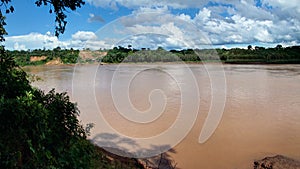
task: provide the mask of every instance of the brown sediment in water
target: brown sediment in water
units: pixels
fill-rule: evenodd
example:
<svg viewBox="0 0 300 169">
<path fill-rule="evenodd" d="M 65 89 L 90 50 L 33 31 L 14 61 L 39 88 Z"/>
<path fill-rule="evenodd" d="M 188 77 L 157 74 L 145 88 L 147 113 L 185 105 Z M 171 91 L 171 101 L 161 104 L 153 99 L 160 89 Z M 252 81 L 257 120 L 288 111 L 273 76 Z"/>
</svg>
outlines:
<svg viewBox="0 0 300 169">
<path fill-rule="evenodd" d="M 300 65 L 235 65 L 225 64 L 224 69 L 227 87 L 226 102 L 222 119 L 213 135 L 204 143 L 199 143 L 198 138 L 211 105 L 211 86 L 209 77 L 206 72 L 204 65 L 188 65 L 194 75 L 199 88 L 200 98 L 199 114 L 193 127 L 183 140 L 173 147 L 177 153 L 170 154 L 179 168 L 187 169 L 192 168 L 217 169 L 221 168 L 238 169 L 248 169 L 253 168 L 253 160 L 280 154 L 299 160 L 300 140 L 300 116 L 299 112 L 300 94 Z M 121 66 L 115 65 L 107 65 L 98 67 L 97 65 L 86 65 L 78 66 L 75 72 L 71 67 L 58 66 L 54 72 L 53 67 L 34 67 L 34 69 L 41 68 L 39 75 L 47 80 L 35 84 L 46 89 L 55 87 L 61 91 L 71 91 L 72 99 L 78 103 L 81 114 L 80 119 L 85 123 L 95 123 L 94 134 L 104 133 L 102 123 L 97 121 L 102 118 L 119 133 L 134 138 L 145 138 L 157 135 L 171 128 L 179 113 L 181 93 L 177 84 L 182 83 L 189 87 L 185 76 L 188 71 L 182 64 L 166 65 L 161 64 L 155 65 L 155 69 L 142 72 L 132 79 L 129 91 L 132 104 L 139 110 L 143 111 L 150 107 L 149 94 L 153 89 L 161 89 L 167 97 L 166 109 L 158 119 L 148 124 L 138 124 L 131 122 L 118 113 L 111 96 L 111 84 L 115 85 L 113 90 L 117 93 L 126 93 L 122 88 L 128 77 L 128 72 L 139 71 L 149 67 L 149 65 L 130 64 Z M 158 69 L 171 72 L 181 77 L 176 81 Z M 122 78 L 112 81 L 113 75 L 119 67 L 122 73 Z M 213 69 L 212 74 L 220 71 L 218 64 L 209 64 Z M 108 140 L 115 144 L 119 140 Z M 181 128 L 177 128 L 178 133 L 182 132 Z M 164 141 L 168 143 L 169 139 Z M 224 90 L 216 90 L 219 92 Z"/>
</svg>

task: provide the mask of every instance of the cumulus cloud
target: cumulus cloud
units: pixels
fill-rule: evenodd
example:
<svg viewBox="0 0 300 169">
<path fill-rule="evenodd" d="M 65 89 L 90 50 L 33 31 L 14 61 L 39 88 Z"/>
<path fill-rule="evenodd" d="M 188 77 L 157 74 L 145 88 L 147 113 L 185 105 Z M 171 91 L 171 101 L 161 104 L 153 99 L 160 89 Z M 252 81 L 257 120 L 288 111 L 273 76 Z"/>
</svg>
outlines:
<svg viewBox="0 0 300 169">
<path fill-rule="evenodd" d="M 199 11 L 200 12 L 196 15 L 195 19 L 197 20 L 201 20 L 199 21 L 205 22 L 209 19 L 211 15 L 211 11 L 206 8 L 203 8 L 203 9 Z"/>
<path fill-rule="evenodd" d="M 21 50 L 29 49 L 42 48 L 54 48 L 58 46 L 62 47 L 63 48 L 67 47 L 67 43 L 65 42 L 59 41 L 57 37 L 48 32 L 45 34 L 38 33 L 34 32 L 31 33 L 26 35 L 12 36 L 10 36 L 6 37 L 5 45 L 10 49 Z"/>
<path fill-rule="evenodd" d="M 283 11 L 296 10 L 297 13 L 300 13 L 300 6 L 298 0 L 291 0 L 287 1 L 281 0 L 224 0 L 203 0 L 199 1 L 193 0 L 184 0 L 186 1 L 178 0 L 133 0 L 127 1 L 129 0 L 86 0 L 86 2 L 94 6 L 107 8 L 108 7 L 115 9 L 119 6 L 123 6 L 132 9 L 136 9 L 140 7 L 155 7 L 168 6 L 176 9 L 193 8 L 202 8 L 206 6 L 213 4 L 216 6 L 221 6 L 232 7 L 246 15 L 260 17 L 270 17 L 272 14 L 268 12 L 268 10 L 277 8 Z M 265 15 L 259 15 L 260 13 Z"/>
<path fill-rule="evenodd" d="M 20 50 L 18 51 L 25 50 L 26 50 L 26 46 L 24 45 L 19 45 L 19 44 L 17 41 L 14 45 L 13 49 L 16 50 Z"/>
<path fill-rule="evenodd" d="M 111 48 L 112 44 L 109 43 L 109 40 L 106 39 L 100 40 L 94 32 L 86 31 L 79 31 L 72 35 L 72 38 L 70 42 L 70 46 L 81 49 L 83 48 L 87 48 L 95 50 L 102 48 L 102 49 L 104 48 L 106 49 Z"/>
<path fill-rule="evenodd" d="M 220 0 L 203 0 L 199 1 L 189 0 L 185 1 L 177 0 L 170 1 L 164 0 L 135 0 L 131 1 L 121 0 L 87 0 L 88 3 L 100 7 L 110 7 L 112 3 L 116 6 L 123 6 L 133 10 L 132 16 L 122 18 L 121 22 L 124 26 L 121 31 L 128 34 L 146 33 L 161 34 L 167 35 L 170 43 L 170 38 L 185 40 L 192 40 L 194 45 L 200 45 L 209 42 L 216 45 L 246 43 L 254 43 L 258 42 L 265 43 L 281 43 L 294 42 L 299 43 L 300 35 L 300 17 L 300 3 L 296 0 L 287 1 L 277 0 L 232 0 L 228 1 Z M 187 9 L 190 8 L 197 8 L 200 10 L 195 15 L 181 14 L 175 14 L 171 11 L 177 9 Z M 199 30 L 189 29 L 190 25 L 196 25 Z M 202 37 L 206 37 L 199 40 L 192 37 L 200 37 L 195 35 L 200 33 Z M 183 24 L 188 24 L 189 26 L 184 27 Z M 192 33 L 188 31 L 194 31 Z"/>
<path fill-rule="evenodd" d="M 105 21 L 100 15 L 96 15 L 91 13 L 88 15 L 91 17 L 88 18 L 88 22 L 97 22 L 104 23 Z"/>
<path fill-rule="evenodd" d="M 140 13 L 133 16 L 126 17 L 121 19 L 121 23 L 123 23 L 124 28 L 122 28 L 123 33 L 129 37 L 143 34 L 147 34 L 147 38 L 145 38 L 145 43 L 141 37 L 138 39 L 139 45 L 134 47 L 148 47 L 152 48 L 153 44 L 157 46 L 153 47 L 156 48 L 159 46 L 165 47 L 171 47 L 178 46 L 180 40 L 182 47 L 187 46 L 195 46 L 194 43 L 203 43 L 207 44 L 207 41 L 200 42 L 203 38 L 201 37 L 202 33 L 197 31 L 196 25 L 191 23 L 191 18 L 184 15 L 183 14 L 175 16 L 171 14 L 167 13 L 158 13 Z M 162 42 L 162 37 L 165 37 L 164 42 Z M 152 33 L 152 37 L 150 36 Z M 173 44 L 170 42 L 174 42 Z"/>
<path fill-rule="evenodd" d="M 194 48 L 200 48 L 204 46 L 228 44 L 249 44 L 258 42 L 265 43 L 279 43 L 287 41 L 298 41 L 297 36 L 286 35 L 294 32 L 292 31 L 299 30 L 294 22 L 292 25 L 291 22 L 265 19 L 253 19 L 250 17 L 243 16 L 237 13 L 224 17 L 213 17 L 216 8 L 203 8 L 199 10 L 195 17 L 185 14 L 172 14 L 170 10 L 166 7 L 157 7 L 151 8 L 143 7 L 132 12 L 132 15 L 120 18 L 117 22 L 122 24 L 122 26 L 117 33 L 127 35 L 129 39 L 133 36 L 141 34 L 148 34 L 147 38 L 141 37 L 132 39 L 138 40 L 139 44 L 134 42 L 131 43 L 144 47 L 148 46 L 141 46 L 146 44 L 147 41 L 149 46 L 153 46 L 152 43 L 165 47 L 172 46 L 178 46 L 179 41 L 186 46 L 190 46 Z M 158 41 L 156 37 L 158 34 L 166 36 L 163 43 L 162 40 Z M 153 39 L 148 35 L 153 34 Z M 288 29 L 282 29 L 283 26 Z M 115 26 L 109 25 L 111 27 Z"/>
<path fill-rule="evenodd" d="M 85 48 L 96 49 L 105 48 L 109 48 L 112 46 L 105 40 L 98 40 L 96 35 L 92 32 L 86 31 L 79 31 L 74 34 L 73 34 L 71 39 L 69 40 L 64 41 L 60 40 L 55 36 L 48 32 L 44 34 L 34 32 L 26 35 L 12 36 L 10 36 L 6 37 L 5 45 L 7 49 L 12 50 L 18 50 L 39 49 L 45 48 L 48 49 L 52 49 L 56 47 L 67 48 L 81 49 Z"/>
<path fill-rule="evenodd" d="M 129 0 L 131 1 L 125 0 L 86 0 L 88 3 L 98 7 L 107 7 L 116 8 L 116 6 L 124 6 L 128 8 L 138 8 L 142 6 L 145 7 L 149 7 L 166 6 L 170 6 L 175 8 L 200 7 L 201 7 L 206 4 L 210 0 L 200 0 L 202 1 L 188 0 L 183 1 L 181 0 L 175 0 L 169 1 L 171 0 Z"/>
<path fill-rule="evenodd" d="M 211 45 L 220 46 L 228 46 L 228 44 L 274 44 L 278 43 L 285 44 L 300 44 L 300 6 L 297 0 L 286 1 L 278 0 L 203 0 L 199 1 L 191 0 L 184 1 L 180 0 L 134 0 L 130 1 L 126 0 L 87 0 L 88 3 L 98 7 L 109 7 L 115 9 L 121 6 L 132 9 L 132 15 L 121 17 L 115 21 L 107 24 L 99 32 L 79 31 L 72 35 L 71 39 L 67 41 L 61 41 L 49 33 L 44 34 L 34 33 L 27 35 L 11 37 L 6 38 L 13 48 L 18 49 L 31 48 L 35 46 L 50 48 L 58 46 L 70 48 L 89 48 L 93 49 L 106 48 L 110 48 L 119 44 L 130 44 L 137 48 L 146 47 L 155 48 L 159 46 L 166 48 L 184 48 L 188 46 L 195 48 L 207 47 Z M 88 22 L 104 22 L 102 17 L 91 13 Z M 179 12 L 183 9 L 189 8 L 199 9 L 194 13 Z"/>
<path fill-rule="evenodd" d="M 300 5 L 298 0 L 291 0 L 287 1 L 279 0 L 262 0 L 263 3 L 269 6 L 276 7 L 277 7 L 284 11 L 289 10 L 293 10 L 293 9 L 297 11 L 299 14 L 300 12 Z"/>
<path fill-rule="evenodd" d="M 97 39 L 97 37 L 94 32 L 84 31 L 80 31 L 76 32 L 76 33 L 72 35 L 72 39 L 74 40 L 85 41 L 95 39 Z"/>
</svg>

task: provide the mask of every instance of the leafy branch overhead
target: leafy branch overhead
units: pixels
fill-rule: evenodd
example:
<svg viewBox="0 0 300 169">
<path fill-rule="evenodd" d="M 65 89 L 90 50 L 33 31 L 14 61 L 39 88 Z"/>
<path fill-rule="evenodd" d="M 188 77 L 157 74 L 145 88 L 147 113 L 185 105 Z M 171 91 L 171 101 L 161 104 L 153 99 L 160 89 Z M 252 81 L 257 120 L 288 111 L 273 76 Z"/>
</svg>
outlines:
<svg viewBox="0 0 300 169">
<path fill-rule="evenodd" d="M 43 6 L 50 6 L 49 13 L 53 13 L 54 12 L 56 16 L 55 19 L 56 26 L 55 27 L 55 36 L 59 36 L 59 35 L 64 33 L 67 23 L 66 19 L 67 17 L 65 13 L 69 9 L 73 11 L 85 4 L 86 3 L 82 0 L 62 0 L 64 1 L 58 0 L 36 0 L 35 3 L 38 7 Z M 3 29 L 3 25 L 6 25 L 2 14 L 2 10 L 5 10 L 5 13 L 13 13 L 15 9 L 11 4 L 10 6 L 11 0 L 1 0 L 1 4 L 0 5 L 1 9 L 0 14 L 1 19 L 0 28 L 1 34 L 6 34 L 5 30 Z M 4 41 L 3 37 L 0 37 L 0 41 Z"/>
</svg>

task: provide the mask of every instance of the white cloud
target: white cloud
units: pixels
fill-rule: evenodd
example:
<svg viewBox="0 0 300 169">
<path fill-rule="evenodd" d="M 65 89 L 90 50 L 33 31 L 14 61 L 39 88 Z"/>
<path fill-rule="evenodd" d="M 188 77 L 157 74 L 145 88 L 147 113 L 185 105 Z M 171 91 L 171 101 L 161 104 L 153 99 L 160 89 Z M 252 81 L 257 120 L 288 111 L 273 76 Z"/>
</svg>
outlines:
<svg viewBox="0 0 300 169">
<path fill-rule="evenodd" d="M 52 48 L 58 46 L 70 48 L 89 48 L 94 49 L 105 48 L 109 48 L 117 44 L 124 44 L 128 43 L 135 44 L 135 47 L 146 47 L 155 48 L 159 46 L 176 48 L 180 46 L 184 47 L 190 46 L 194 48 L 212 44 L 220 46 L 230 44 L 253 44 L 257 43 L 266 44 L 274 44 L 278 43 L 287 44 L 300 44 L 300 6 L 297 0 L 286 1 L 280 0 L 261 0 L 261 5 L 256 5 L 256 0 L 204 0 L 200 1 L 190 0 L 185 1 L 179 0 L 170 1 L 166 0 L 87 0 L 87 2 L 93 5 L 103 7 L 108 7 L 116 9 L 122 5 L 133 10 L 131 15 L 121 17 L 117 20 L 108 24 L 98 32 L 80 31 L 73 34 L 71 39 L 67 41 L 61 41 L 49 33 L 44 34 L 34 33 L 27 35 L 11 37 L 6 38 L 7 42 L 11 48 L 20 49 L 37 47 L 40 48 Z M 199 8 L 194 14 L 180 13 L 174 13 L 174 9 L 191 8 Z M 90 14 L 89 21 L 100 21 L 96 14 Z"/>
<path fill-rule="evenodd" d="M 98 7 L 102 7 L 107 8 L 105 7 L 110 7 L 114 9 L 117 9 L 117 5 L 122 6 L 124 6 L 128 8 L 150 7 L 167 6 L 169 6 L 174 8 L 178 8 L 197 7 L 201 7 L 209 1 L 207 0 L 203 0 L 199 1 L 193 0 L 184 0 L 186 1 L 178 0 L 171 0 L 173 1 L 167 0 L 86 0 L 88 3 Z"/>
<path fill-rule="evenodd" d="M 106 49 L 111 48 L 112 44 L 110 43 L 111 39 L 99 39 L 99 38 L 94 32 L 86 31 L 79 31 L 72 35 L 72 38 L 69 45 L 69 46 L 73 46 L 71 47 L 80 49 L 84 48 L 88 48 L 93 50 L 104 49 L 104 48 Z"/>
<path fill-rule="evenodd" d="M 202 33 L 198 32 L 196 26 L 193 22 L 190 16 L 183 14 L 173 15 L 168 12 L 163 13 L 159 12 L 157 13 L 153 12 L 149 13 L 144 13 L 140 12 L 140 13 L 135 12 L 133 15 L 126 17 L 120 19 L 123 26 L 118 32 L 125 35 L 129 36 L 133 36 L 141 34 L 148 34 L 146 41 L 149 47 L 153 45 L 149 43 L 155 43 L 157 49 L 157 46 L 161 46 L 166 47 L 163 45 L 178 46 L 178 41 L 181 41 L 181 44 L 186 44 L 183 46 L 195 46 L 195 43 L 208 43 L 202 40 Z M 156 35 L 162 35 L 166 41 L 164 43 L 156 41 L 152 41 L 158 36 Z M 142 40 L 139 37 L 139 42 L 145 44 Z M 153 34 L 153 39 L 148 35 Z M 172 41 L 175 44 L 171 44 Z"/>
<path fill-rule="evenodd" d="M 79 31 L 72 35 L 72 39 L 64 41 L 59 40 L 57 37 L 48 32 L 44 34 L 36 33 L 32 33 L 25 35 L 14 36 L 10 36 L 6 37 L 5 45 L 7 49 L 12 50 L 19 50 L 36 49 L 40 49 L 44 48 L 48 49 L 52 49 L 59 46 L 59 47 L 64 48 L 72 48 L 76 49 L 89 48 L 91 49 L 110 48 L 112 45 L 106 42 L 109 42 L 105 40 L 98 40 L 96 35 L 92 32 L 84 31 Z"/>
<path fill-rule="evenodd" d="M 144 7 L 134 11 L 132 15 L 121 18 L 119 23 L 122 23 L 123 27 L 117 32 L 122 32 L 128 36 L 138 34 L 158 34 L 164 35 L 167 37 L 164 44 L 175 46 L 178 41 L 187 42 L 190 46 L 197 47 L 203 45 L 209 45 L 210 43 L 217 44 L 222 44 L 249 43 L 249 44 L 257 42 L 257 41 L 267 43 L 279 43 L 283 41 L 298 41 L 296 37 L 285 35 L 292 30 L 300 30 L 300 28 L 291 25 L 297 25 L 286 21 L 276 21 L 264 19 L 254 19 L 237 14 L 225 17 L 212 17 L 213 12 L 208 8 L 204 8 L 199 11 L 194 18 L 185 14 L 172 14 L 166 7 L 158 8 L 148 8 Z M 161 44 L 161 42 L 149 41 L 149 35 L 146 41 Z M 170 39 L 174 39 L 174 44 L 172 45 Z M 140 37 L 139 42 L 145 44 Z M 281 36 L 277 35 L 280 31 Z M 283 26 L 288 29 L 282 29 Z"/>
<path fill-rule="evenodd" d="M 199 11 L 195 18 L 195 20 L 198 20 L 204 22 L 208 21 L 208 19 L 209 19 L 211 15 L 211 11 L 209 9 L 205 8 L 203 8 L 203 9 Z"/>
<path fill-rule="evenodd" d="M 274 19 L 274 14 L 271 13 L 271 11 L 267 10 L 266 9 L 255 5 L 254 0 L 250 0 L 246 1 L 247 0 L 241 0 L 241 2 L 234 3 L 232 4 L 234 8 L 234 14 L 240 15 L 249 19 L 260 20 L 270 20 Z"/>
<path fill-rule="evenodd" d="M 65 42 L 59 41 L 58 38 L 52 35 L 48 32 L 45 34 L 43 34 L 34 32 L 26 35 L 12 36 L 10 36 L 6 37 L 6 39 L 5 44 L 8 49 L 25 50 L 26 49 L 44 48 L 54 48 L 58 46 L 63 47 L 67 47 L 67 43 Z"/>
<path fill-rule="evenodd" d="M 14 45 L 13 49 L 16 50 L 26 50 L 26 46 L 24 45 L 19 45 L 19 44 L 17 41 Z"/>
<path fill-rule="evenodd" d="M 99 22 L 104 23 L 105 21 L 100 15 L 96 15 L 92 13 L 89 14 L 88 22 L 91 22 L 89 23 L 94 22 Z"/>
<path fill-rule="evenodd" d="M 94 32 L 84 31 L 80 31 L 76 32 L 76 33 L 72 35 L 72 40 L 75 40 L 84 41 L 97 39 L 97 37 L 95 33 Z"/>
<path fill-rule="evenodd" d="M 300 5 L 299 0 L 288 0 L 290 1 L 282 0 L 262 0 L 263 3 L 270 6 L 282 8 L 280 9 L 285 10 L 296 9 L 299 14 L 300 12 Z"/>
<path fill-rule="evenodd" d="M 105 41 L 107 40 L 90 40 L 86 42 L 84 46 L 86 48 L 93 49 L 91 50 L 106 49 L 111 49 L 113 45 L 109 43 L 109 40 Z"/>
<path fill-rule="evenodd" d="M 261 5 L 256 5 L 257 1 L 251 0 L 214 0 L 210 1 L 206 0 L 198 1 L 191 0 L 185 1 L 175 0 L 171 1 L 163 0 L 158 1 L 142 0 L 141 1 L 135 0 L 131 1 L 121 0 L 89 0 L 86 2 L 102 7 L 113 2 L 118 5 L 134 9 L 131 16 L 123 17 L 120 21 L 123 27 L 116 32 L 121 34 L 121 32 L 128 35 L 145 33 L 160 34 L 168 36 L 164 44 L 170 44 L 174 38 L 174 45 L 176 40 L 187 41 L 194 46 L 211 43 L 216 44 L 250 44 L 258 42 L 265 43 L 279 43 L 292 41 L 298 43 L 300 38 L 300 25 L 299 16 L 300 6 L 297 0 L 288 1 L 278 0 L 261 0 Z M 194 16 L 186 14 L 175 14 L 171 12 L 175 8 L 192 8 L 199 8 L 199 12 Z M 144 44 L 141 37 L 139 42 Z M 148 41 L 151 42 L 148 35 Z"/>
<path fill-rule="evenodd" d="M 254 37 L 256 39 L 261 42 L 273 43 L 271 42 L 273 42 L 273 38 L 268 31 L 269 30 L 264 29 L 258 32 L 257 33 Z"/>
<path fill-rule="evenodd" d="M 198 8 L 200 9 L 210 3 L 214 3 L 221 4 L 229 6 L 233 6 L 238 12 L 243 13 L 243 15 L 251 17 L 268 18 L 272 17 L 272 14 L 268 10 L 264 10 L 269 7 L 278 8 L 284 11 L 294 10 L 300 13 L 300 6 L 299 0 L 288 0 L 290 1 L 282 0 L 261 0 L 262 6 L 257 7 L 255 6 L 256 0 L 199 0 L 201 1 L 193 0 L 171 0 L 173 1 L 167 0 L 111 0 L 85 0 L 90 4 L 99 7 L 110 8 L 117 9 L 120 5 L 132 9 L 137 9 L 141 7 L 153 7 L 168 6 L 176 9 L 191 8 Z"/>
</svg>

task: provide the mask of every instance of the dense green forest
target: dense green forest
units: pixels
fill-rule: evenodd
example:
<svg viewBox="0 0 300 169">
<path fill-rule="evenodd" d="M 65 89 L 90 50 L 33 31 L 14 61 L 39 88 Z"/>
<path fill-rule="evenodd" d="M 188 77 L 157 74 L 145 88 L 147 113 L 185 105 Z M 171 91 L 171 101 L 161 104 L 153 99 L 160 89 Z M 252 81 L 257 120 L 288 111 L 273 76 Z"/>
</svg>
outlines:
<svg viewBox="0 0 300 169">
<path fill-rule="evenodd" d="M 79 50 L 67 49 L 62 49 L 58 47 L 52 50 L 40 49 L 31 50 L 25 51 L 24 50 L 20 51 L 15 50 L 13 51 L 6 51 L 10 56 L 14 58 L 17 64 L 21 66 L 30 65 L 41 65 L 53 60 L 58 60 L 63 63 L 66 64 L 72 64 L 77 63 L 77 60 L 79 56 Z M 34 59 L 34 58 L 39 58 L 35 60 Z"/>
<path fill-rule="evenodd" d="M 300 63 L 300 46 L 292 46 L 283 48 L 281 45 L 278 45 L 274 48 L 269 48 L 259 47 L 257 46 L 253 48 L 249 45 L 247 49 L 242 49 L 236 48 L 227 50 L 225 49 L 218 49 L 217 51 L 221 59 L 225 61 L 227 63 Z"/>
<path fill-rule="evenodd" d="M 98 51 L 84 50 L 92 56 L 92 58 L 84 59 L 79 56 L 80 51 L 72 49 L 62 49 L 59 47 L 52 49 L 54 50 L 37 49 L 29 51 L 7 51 L 8 55 L 14 58 L 18 65 L 24 66 L 27 65 L 38 65 L 45 64 L 50 61 L 57 60 L 64 64 L 86 63 L 102 62 L 110 63 L 133 62 L 178 62 L 182 61 L 187 62 L 198 62 L 205 61 L 212 62 L 220 60 L 225 63 L 296 63 L 300 63 L 300 46 L 283 47 L 279 44 L 274 48 L 266 48 L 257 46 L 253 47 L 249 45 L 247 49 L 238 48 L 226 49 L 194 49 L 172 50 L 168 51 L 159 46 L 156 50 L 152 50 L 144 48 L 140 50 L 122 47 L 123 46 L 115 47 L 113 49 L 102 51 Z M 107 52 L 106 56 L 100 55 L 101 52 Z"/>
<path fill-rule="evenodd" d="M 226 63 L 300 63 L 300 46 L 295 46 L 287 47 L 283 48 L 281 45 L 277 45 L 275 48 L 253 47 L 250 44 L 247 49 L 236 48 L 228 49 L 193 49 L 173 50 L 167 51 L 161 47 L 159 47 L 155 50 L 145 49 L 139 50 L 121 47 L 122 46 L 116 47 L 108 51 L 107 55 L 101 60 L 104 62 L 110 63 L 131 62 L 172 62 L 183 61 L 187 62 L 214 61 L 220 60 Z"/>
</svg>

